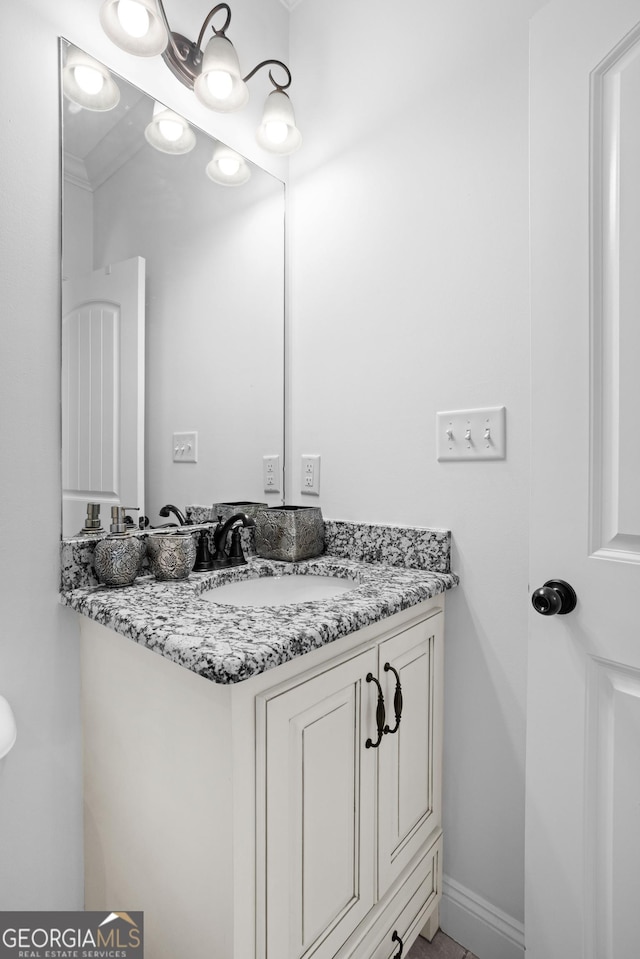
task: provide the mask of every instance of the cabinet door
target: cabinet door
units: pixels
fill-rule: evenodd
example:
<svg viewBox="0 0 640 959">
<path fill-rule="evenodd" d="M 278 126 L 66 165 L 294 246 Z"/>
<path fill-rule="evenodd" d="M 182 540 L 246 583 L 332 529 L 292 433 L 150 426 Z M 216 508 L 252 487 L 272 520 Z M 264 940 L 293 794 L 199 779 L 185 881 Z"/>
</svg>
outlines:
<svg viewBox="0 0 640 959">
<path fill-rule="evenodd" d="M 375 741 L 376 684 L 366 682 L 367 673 L 376 671 L 376 650 L 370 650 L 266 700 L 266 746 L 265 769 L 266 797 L 266 892 L 264 908 L 266 959 L 298 959 L 313 952 L 314 959 L 332 956 L 373 906 L 375 898 L 375 858 L 374 837 L 376 749 L 364 747 L 369 736 Z"/>
<path fill-rule="evenodd" d="M 396 724 L 393 702 L 398 681 L 392 669 L 385 670 L 386 663 L 397 672 L 402 691 L 402 709 L 400 722 L 396 732 L 385 735 L 379 749 L 378 898 L 382 896 L 412 858 L 441 825 L 442 671 L 443 615 L 439 613 L 430 618 L 397 634 L 380 645 L 378 671 L 383 683 L 388 725 L 392 730 Z"/>
</svg>

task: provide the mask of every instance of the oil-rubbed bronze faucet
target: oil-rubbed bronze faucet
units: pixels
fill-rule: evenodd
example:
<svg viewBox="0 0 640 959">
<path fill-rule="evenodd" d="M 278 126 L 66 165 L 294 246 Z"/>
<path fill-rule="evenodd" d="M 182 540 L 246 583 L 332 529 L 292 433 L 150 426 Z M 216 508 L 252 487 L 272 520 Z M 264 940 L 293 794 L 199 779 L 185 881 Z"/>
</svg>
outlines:
<svg viewBox="0 0 640 959">
<path fill-rule="evenodd" d="M 190 521 L 185 516 L 180 509 L 171 504 L 167 504 L 159 510 L 159 515 L 164 518 L 166 518 L 172 513 L 177 518 L 180 525 L 191 525 Z"/>
<path fill-rule="evenodd" d="M 246 560 L 242 551 L 240 540 L 240 532 L 239 528 L 233 531 L 231 549 L 228 555 L 226 551 L 226 541 L 229 530 L 237 524 L 241 524 L 245 528 L 255 526 L 255 521 L 244 513 L 239 512 L 232 515 L 223 524 L 222 517 L 218 515 L 218 523 L 213 532 L 213 541 L 215 552 L 212 563 L 214 569 L 246 564 Z"/>
</svg>

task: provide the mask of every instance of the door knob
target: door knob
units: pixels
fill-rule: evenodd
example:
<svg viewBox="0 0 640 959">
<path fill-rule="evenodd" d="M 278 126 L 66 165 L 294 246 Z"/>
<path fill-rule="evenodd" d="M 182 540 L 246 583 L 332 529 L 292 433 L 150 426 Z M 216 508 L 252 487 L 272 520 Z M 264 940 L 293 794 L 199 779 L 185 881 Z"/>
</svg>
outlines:
<svg viewBox="0 0 640 959">
<path fill-rule="evenodd" d="M 532 604 L 535 610 L 542 615 L 549 616 L 558 614 L 563 615 L 571 612 L 576 607 L 577 599 L 575 591 L 567 582 L 557 579 L 547 581 L 542 587 L 535 590 L 531 597 Z"/>
</svg>

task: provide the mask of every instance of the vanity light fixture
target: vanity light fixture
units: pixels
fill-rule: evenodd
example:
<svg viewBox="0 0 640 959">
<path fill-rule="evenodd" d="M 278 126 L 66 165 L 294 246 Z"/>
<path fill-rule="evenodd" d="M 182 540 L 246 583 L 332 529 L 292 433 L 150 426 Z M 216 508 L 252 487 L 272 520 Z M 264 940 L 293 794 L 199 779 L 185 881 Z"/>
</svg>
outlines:
<svg viewBox="0 0 640 959">
<path fill-rule="evenodd" d="M 159 151 L 174 155 L 185 154 L 191 151 L 196 143 L 196 136 L 186 120 L 157 101 L 154 106 L 152 119 L 145 129 L 145 137 L 149 144 Z"/>
<path fill-rule="evenodd" d="M 120 99 L 120 90 L 104 65 L 95 60 L 77 48 L 71 47 L 69 51 L 65 65 L 62 72 L 64 93 L 72 102 L 81 107 L 95 111 L 109 111 L 117 105 Z"/>
<path fill-rule="evenodd" d="M 217 184 L 232 186 L 245 184 L 249 179 L 251 174 L 249 166 L 244 158 L 222 143 L 218 143 L 214 150 L 212 160 L 207 164 L 206 171 L 208 177 Z"/>
<path fill-rule="evenodd" d="M 264 67 L 275 66 L 285 72 L 285 82 L 278 83 L 269 69 L 269 78 L 274 89 L 267 98 L 262 122 L 257 132 L 258 143 L 265 149 L 280 155 L 292 153 L 301 145 L 302 137 L 295 124 L 295 118 L 287 90 L 293 81 L 289 69 L 281 60 L 263 60 L 242 78 L 236 50 L 225 35 L 231 20 L 231 8 L 225 3 L 216 3 L 205 19 L 196 42 L 171 31 L 162 0 L 104 0 L 100 12 L 100 21 L 105 32 L 115 44 L 130 53 L 141 56 L 161 55 L 171 71 L 183 84 L 192 89 L 200 102 L 216 112 L 229 112 L 245 106 L 249 96 L 247 81 Z M 206 30 L 215 15 L 222 11 L 227 12 L 224 24 L 218 28 L 211 24 L 213 35 L 203 52 L 202 46 Z"/>
</svg>

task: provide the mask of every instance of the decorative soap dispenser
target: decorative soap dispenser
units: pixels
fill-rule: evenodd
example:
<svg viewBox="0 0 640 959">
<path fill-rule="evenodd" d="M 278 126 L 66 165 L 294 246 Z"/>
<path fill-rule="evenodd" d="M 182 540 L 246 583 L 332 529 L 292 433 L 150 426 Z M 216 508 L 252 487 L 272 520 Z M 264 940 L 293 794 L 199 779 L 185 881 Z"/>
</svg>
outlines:
<svg viewBox="0 0 640 959">
<path fill-rule="evenodd" d="M 114 506 L 111 510 L 110 535 L 96 543 L 94 555 L 94 567 L 100 582 L 109 587 L 127 586 L 133 583 L 139 571 L 146 549 L 140 537 L 132 535 L 127 531 L 124 507 Z"/>
<path fill-rule="evenodd" d="M 87 503 L 87 514 L 83 528 L 80 530 L 80 534 L 84 534 L 95 535 L 103 532 L 100 519 L 100 503 Z"/>
</svg>

